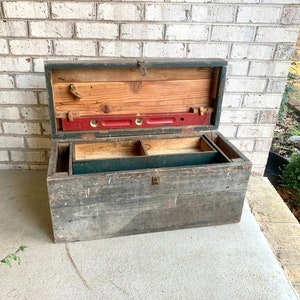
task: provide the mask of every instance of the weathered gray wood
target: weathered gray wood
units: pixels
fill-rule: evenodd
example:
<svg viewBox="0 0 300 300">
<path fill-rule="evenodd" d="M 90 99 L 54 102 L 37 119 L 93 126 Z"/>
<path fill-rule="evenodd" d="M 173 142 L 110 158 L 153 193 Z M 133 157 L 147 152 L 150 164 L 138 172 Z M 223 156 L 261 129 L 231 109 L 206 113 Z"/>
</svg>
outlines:
<svg viewBox="0 0 300 300">
<path fill-rule="evenodd" d="M 130 172 L 115 172 L 104 174 L 91 174 L 75 176 L 68 176 L 64 178 L 48 179 L 48 187 L 55 239 L 58 242 L 90 239 L 161 230 L 235 222 L 239 221 L 249 174 L 250 163 L 238 164 L 231 163 L 227 166 L 217 165 L 202 167 L 177 168 L 146 170 Z M 160 180 L 160 185 L 152 185 L 152 176 L 158 176 Z"/>
<path fill-rule="evenodd" d="M 243 190 L 235 192 L 223 192 L 187 195 L 169 195 L 169 197 L 161 197 L 151 198 L 155 203 L 150 204 L 149 197 L 135 199 L 135 205 L 126 206 L 120 203 L 112 209 L 107 202 L 106 204 L 100 202 L 92 204 L 88 206 L 73 206 L 52 208 L 55 242 L 86 240 L 103 238 L 157 231 L 215 225 L 239 222 L 241 215 L 244 194 Z"/>
<path fill-rule="evenodd" d="M 53 85 L 60 86 L 63 77 L 68 83 L 108 81 L 132 81 L 132 74 L 125 75 L 133 70 L 137 79 L 141 77 L 136 60 L 121 60 L 101 62 L 55 63 L 46 64 L 45 71 L 50 104 L 49 105 L 53 142 L 50 158 L 47 182 L 54 237 L 55 242 L 64 242 L 95 239 L 148 232 L 232 223 L 240 220 L 251 164 L 245 156 L 220 134 L 212 131 L 218 127 L 221 111 L 227 62 L 222 60 L 149 60 L 145 66 L 150 69 L 162 68 L 164 72 L 151 70 L 149 80 L 182 80 L 181 71 L 185 70 L 185 80 L 193 80 L 196 73 L 196 79 L 208 78 L 212 81 L 208 105 L 213 108 L 211 125 L 205 125 L 132 129 L 85 132 L 62 132 L 59 120 L 55 116 L 62 96 L 58 93 L 55 106 L 53 100 Z M 173 150 L 176 161 L 171 164 L 145 164 L 133 157 L 121 155 L 119 162 L 102 159 L 110 163 L 120 164 L 127 161 L 131 166 L 120 170 L 114 167 L 104 172 L 95 172 L 93 159 L 88 158 L 88 165 L 93 169 L 86 174 L 76 174 L 72 167 L 75 167 L 76 157 L 72 150 L 77 143 L 100 143 L 107 142 L 174 138 L 179 140 L 185 137 L 200 137 L 205 134 L 212 137 L 212 142 L 204 137 L 208 148 L 204 150 L 229 159 L 200 162 L 195 159 L 197 154 L 192 148 L 187 152 L 191 157 L 188 163 L 183 163 L 183 154 L 173 147 L 169 153 L 164 148 L 162 153 L 158 152 L 160 156 L 170 156 Z M 126 108 L 122 102 L 124 93 L 114 93 L 112 88 L 110 98 L 117 97 L 121 108 Z M 155 155 L 149 150 L 142 147 L 146 158 Z M 204 86 L 192 85 L 192 93 L 195 89 L 199 92 Z M 136 167 L 132 168 L 132 158 L 136 160 Z M 179 106 L 186 95 L 178 100 Z M 186 70 L 193 67 L 192 72 Z M 197 75 L 198 69 L 202 71 Z M 149 82 L 145 85 L 152 86 Z M 90 107 L 85 108 L 88 112 Z"/>
</svg>

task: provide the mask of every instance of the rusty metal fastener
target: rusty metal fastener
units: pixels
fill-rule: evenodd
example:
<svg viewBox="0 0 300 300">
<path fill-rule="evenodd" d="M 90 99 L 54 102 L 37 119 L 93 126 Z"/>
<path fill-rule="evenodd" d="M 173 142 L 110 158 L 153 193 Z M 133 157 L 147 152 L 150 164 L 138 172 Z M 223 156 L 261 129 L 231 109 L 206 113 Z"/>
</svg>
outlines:
<svg viewBox="0 0 300 300">
<path fill-rule="evenodd" d="M 160 183 L 160 177 L 158 176 L 153 176 L 152 179 L 152 185 L 159 185 Z"/>
</svg>

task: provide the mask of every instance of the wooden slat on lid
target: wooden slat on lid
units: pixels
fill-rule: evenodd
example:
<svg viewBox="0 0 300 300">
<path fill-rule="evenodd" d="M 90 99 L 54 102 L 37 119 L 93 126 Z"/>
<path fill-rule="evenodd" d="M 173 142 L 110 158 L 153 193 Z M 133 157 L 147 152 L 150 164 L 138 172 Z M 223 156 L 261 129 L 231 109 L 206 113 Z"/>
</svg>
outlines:
<svg viewBox="0 0 300 300">
<path fill-rule="evenodd" d="M 52 76 L 52 83 L 60 83 L 64 82 L 68 83 L 79 82 L 118 81 L 137 81 L 144 80 L 142 81 L 156 80 L 182 80 L 207 79 L 211 78 L 212 74 L 212 68 L 177 68 L 179 69 L 172 68 L 168 69 L 164 68 L 151 69 L 147 69 L 147 76 L 142 76 L 138 68 L 132 68 L 128 69 L 64 69 L 52 70 L 51 74 Z"/>
<path fill-rule="evenodd" d="M 69 111 L 80 112 L 80 116 L 90 115 L 117 114 L 139 114 L 156 113 L 179 112 L 187 112 L 191 106 L 204 106 L 209 105 L 211 86 L 211 79 L 197 79 L 195 80 L 179 80 L 157 81 L 109 82 L 96 82 L 74 83 L 78 91 L 82 97 L 78 101 L 69 91 L 70 83 L 57 83 L 53 84 L 53 92 L 56 117 L 59 117 Z"/>
</svg>

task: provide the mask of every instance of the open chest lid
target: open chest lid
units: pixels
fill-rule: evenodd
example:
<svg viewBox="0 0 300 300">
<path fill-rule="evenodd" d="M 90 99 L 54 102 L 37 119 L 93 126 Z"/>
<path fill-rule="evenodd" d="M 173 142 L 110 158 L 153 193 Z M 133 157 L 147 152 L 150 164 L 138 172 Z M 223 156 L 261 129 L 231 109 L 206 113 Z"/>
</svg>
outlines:
<svg viewBox="0 0 300 300">
<path fill-rule="evenodd" d="M 148 59 L 144 61 L 129 59 L 120 59 L 107 61 L 90 61 L 70 62 L 54 61 L 45 63 L 46 81 L 48 90 L 50 115 L 53 138 L 80 138 L 84 135 L 90 135 L 94 137 L 175 133 L 196 132 L 217 129 L 219 123 L 227 62 L 220 59 L 207 60 L 193 59 L 178 60 L 174 59 Z"/>
</svg>

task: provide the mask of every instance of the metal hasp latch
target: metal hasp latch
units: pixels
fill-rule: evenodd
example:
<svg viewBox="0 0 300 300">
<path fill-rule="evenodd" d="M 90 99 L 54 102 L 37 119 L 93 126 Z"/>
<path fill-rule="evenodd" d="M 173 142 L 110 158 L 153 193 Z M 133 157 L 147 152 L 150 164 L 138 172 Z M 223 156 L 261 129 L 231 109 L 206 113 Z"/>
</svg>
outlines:
<svg viewBox="0 0 300 300">
<path fill-rule="evenodd" d="M 147 75 L 146 63 L 147 62 L 138 60 L 138 65 L 140 69 L 140 75 L 144 77 L 145 76 Z"/>
</svg>

